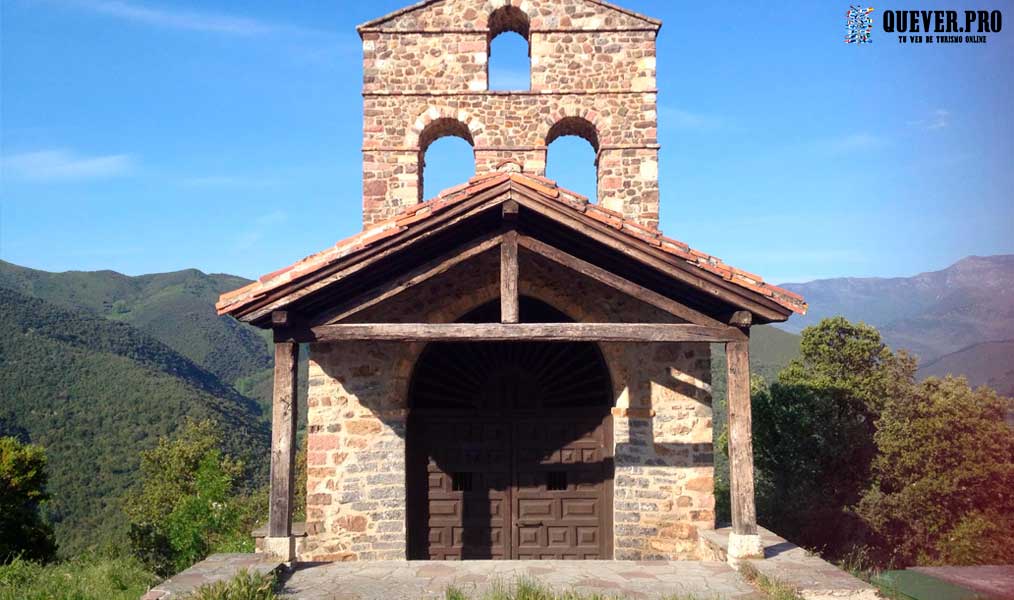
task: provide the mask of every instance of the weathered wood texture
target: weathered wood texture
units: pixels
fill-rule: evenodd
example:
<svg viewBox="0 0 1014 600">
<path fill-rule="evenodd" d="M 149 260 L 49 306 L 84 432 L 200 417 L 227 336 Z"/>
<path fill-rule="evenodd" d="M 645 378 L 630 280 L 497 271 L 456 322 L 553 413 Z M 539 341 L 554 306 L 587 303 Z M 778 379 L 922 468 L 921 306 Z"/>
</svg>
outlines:
<svg viewBox="0 0 1014 600">
<path fill-rule="evenodd" d="M 346 324 L 324 325 L 307 329 L 290 330 L 276 329 L 276 341 L 319 342 L 352 340 L 403 341 L 597 341 L 623 342 L 708 342 L 713 343 L 748 339 L 740 330 L 729 326 L 715 327 L 686 324 L 602 323 L 544 323 L 492 324 L 442 323 L 438 324 L 418 323 L 379 323 L 375 324 Z"/>
<path fill-rule="evenodd" d="M 729 446 L 730 491 L 733 532 L 743 535 L 752 535 L 757 533 L 754 487 L 754 471 L 752 445 L 752 424 L 750 390 L 749 341 L 726 342 Z"/>
<path fill-rule="evenodd" d="M 299 344 L 292 342 L 277 342 L 275 346 L 275 354 L 272 421 L 272 443 L 270 473 L 269 517 L 268 532 L 270 537 L 288 537 L 291 533 L 293 492 L 294 488 L 295 444 L 297 417 L 296 391 L 297 387 L 297 371 Z"/>
<path fill-rule="evenodd" d="M 556 263 L 588 277 L 691 323 L 708 326 L 724 326 L 721 322 L 658 293 L 643 287 L 611 272 L 531 237 L 520 236 L 519 245 Z"/>
<path fill-rule="evenodd" d="M 514 230 L 505 232 L 501 246 L 500 294 L 501 308 L 501 322 L 508 324 L 518 323 L 519 315 L 518 279 L 519 275 L 518 266 L 518 233 Z"/>
</svg>

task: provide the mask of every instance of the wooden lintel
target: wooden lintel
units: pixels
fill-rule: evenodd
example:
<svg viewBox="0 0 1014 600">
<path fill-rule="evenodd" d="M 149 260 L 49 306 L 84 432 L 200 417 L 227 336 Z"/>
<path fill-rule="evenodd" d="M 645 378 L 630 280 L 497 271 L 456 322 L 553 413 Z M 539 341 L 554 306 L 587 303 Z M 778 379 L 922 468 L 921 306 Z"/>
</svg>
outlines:
<svg viewBox="0 0 1014 600">
<path fill-rule="evenodd" d="M 519 323 L 519 303 L 518 280 L 519 276 L 518 257 L 518 234 L 515 229 L 505 232 L 501 244 L 500 283 L 501 323 L 510 324 Z"/>
<path fill-rule="evenodd" d="M 747 340 L 746 335 L 737 328 L 726 326 L 713 327 L 690 324 L 620 323 L 517 323 L 513 324 L 491 323 L 375 323 L 371 324 L 335 324 L 295 330 L 275 329 L 276 340 L 289 340 L 297 342 L 362 341 L 368 340 L 377 341 L 426 342 L 436 341 L 455 342 L 482 341 L 546 341 L 557 342 L 582 341 L 648 343 L 691 342 L 716 343 Z"/>
<path fill-rule="evenodd" d="M 591 278 L 610 287 L 691 323 L 708 326 L 723 327 L 724 323 L 667 297 L 628 280 L 614 273 L 583 260 L 536 239 L 526 236 L 521 236 L 518 241 L 521 246 L 573 271 Z"/>
<path fill-rule="evenodd" d="M 497 234 L 478 238 L 456 248 L 450 253 L 430 261 L 386 283 L 317 316 L 313 322 L 317 324 L 328 324 L 337 322 L 399 294 L 410 288 L 448 271 L 455 266 L 487 251 L 491 250 L 502 242 L 504 236 Z"/>
</svg>

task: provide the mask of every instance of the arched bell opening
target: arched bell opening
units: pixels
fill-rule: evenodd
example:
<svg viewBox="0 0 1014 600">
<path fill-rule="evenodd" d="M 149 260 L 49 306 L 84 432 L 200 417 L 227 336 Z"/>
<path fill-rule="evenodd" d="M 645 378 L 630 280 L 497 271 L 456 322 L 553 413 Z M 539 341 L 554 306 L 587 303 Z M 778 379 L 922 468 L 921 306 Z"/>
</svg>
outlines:
<svg viewBox="0 0 1014 600">
<path fill-rule="evenodd" d="M 409 559 L 467 559 L 610 558 L 612 526 L 612 388 L 607 365 L 597 345 L 589 342 L 473 342 L 465 343 L 430 343 L 419 356 L 410 382 L 407 460 Z M 554 308 L 533 298 L 521 297 L 519 303 L 521 322 L 564 322 L 573 320 Z M 460 322 L 500 322 L 498 300 L 480 307 L 461 318 Z"/>
</svg>

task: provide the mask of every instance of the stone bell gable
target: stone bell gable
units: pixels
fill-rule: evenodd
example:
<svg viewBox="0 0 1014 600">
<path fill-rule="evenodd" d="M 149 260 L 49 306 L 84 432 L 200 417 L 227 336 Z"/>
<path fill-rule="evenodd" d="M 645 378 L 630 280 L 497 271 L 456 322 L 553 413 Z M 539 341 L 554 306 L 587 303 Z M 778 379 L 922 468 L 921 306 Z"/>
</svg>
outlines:
<svg viewBox="0 0 1014 600">
<path fill-rule="evenodd" d="M 444 136 L 457 136 L 473 146 L 477 174 L 509 168 L 544 176 L 548 145 L 560 136 L 577 135 L 587 140 L 596 153 L 598 203 L 646 227 L 657 228 L 659 211 L 655 41 L 661 22 L 597 0 L 433 0 L 415 5 L 359 26 L 364 56 L 363 224 L 377 223 L 422 200 L 424 155 L 430 144 Z M 488 72 L 491 40 L 507 30 L 528 39 L 531 62 L 530 89 L 514 91 L 490 91 Z"/>
</svg>

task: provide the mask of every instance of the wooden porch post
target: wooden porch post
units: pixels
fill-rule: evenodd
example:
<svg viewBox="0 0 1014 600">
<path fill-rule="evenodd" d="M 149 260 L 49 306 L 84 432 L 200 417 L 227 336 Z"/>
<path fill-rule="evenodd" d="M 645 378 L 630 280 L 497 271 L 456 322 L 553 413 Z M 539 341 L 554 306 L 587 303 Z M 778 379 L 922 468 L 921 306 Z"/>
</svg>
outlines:
<svg viewBox="0 0 1014 600">
<path fill-rule="evenodd" d="M 749 341 L 726 342 L 728 423 L 729 431 L 729 461 L 732 528 L 729 541 L 728 556 L 730 560 L 763 557 L 763 548 L 758 534 L 755 505 L 750 386 Z"/>
<path fill-rule="evenodd" d="M 287 561 L 295 559 L 295 546 L 291 531 L 295 460 L 295 444 L 297 417 L 297 407 L 296 394 L 298 379 L 297 369 L 299 353 L 299 344 L 294 342 L 275 342 L 275 353 L 272 420 L 272 435 L 268 535 L 265 541 L 265 551 Z"/>
</svg>

